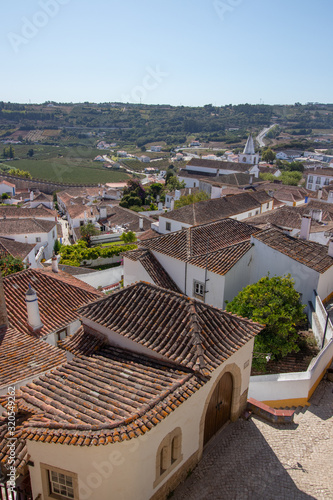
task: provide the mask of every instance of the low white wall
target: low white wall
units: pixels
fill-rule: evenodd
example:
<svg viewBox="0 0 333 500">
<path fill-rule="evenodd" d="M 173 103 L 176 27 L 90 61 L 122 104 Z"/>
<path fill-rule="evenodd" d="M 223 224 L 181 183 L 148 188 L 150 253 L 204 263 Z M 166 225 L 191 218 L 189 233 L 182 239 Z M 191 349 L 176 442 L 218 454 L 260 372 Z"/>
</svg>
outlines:
<svg viewBox="0 0 333 500">
<path fill-rule="evenodd" d="M 249 397 L 255 398 L 259 401 L 272 401 L 308 399 L 312 388 L 316 383 L 323 373 L 333 357 L 333 340 L 329 340 L 331 341 L 326 345 L 312 362 L 306 372 L 287 373 L 272 375 L 250 376 Z"/>
<path fill-rule="evenodd" d="M 99 286 L 103 287 L 114 284 L 119 282 L 123 276 L 124 270 L 123 266 L 120 266 L 100 271 L 97 271 L 93 273 L 81 274 L 75 275 L 76 278 L 81 280 L 97 289 Z"/>
</svg>

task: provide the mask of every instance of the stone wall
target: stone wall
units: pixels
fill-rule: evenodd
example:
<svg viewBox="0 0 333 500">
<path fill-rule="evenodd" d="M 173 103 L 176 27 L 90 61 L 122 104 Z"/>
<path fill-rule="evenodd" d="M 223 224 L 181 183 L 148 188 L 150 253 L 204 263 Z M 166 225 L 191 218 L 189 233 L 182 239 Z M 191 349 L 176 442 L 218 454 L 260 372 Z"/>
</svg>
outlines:
<svg viewBox="0 0 333 500">
<path fill-rule="evenodd" d="M 56 191 L 61 191 L 67 188 L 78 187 L 96 187 L 98 184 L 72 184 L 58 183 L 44 180 L 40 179 L 27 179 L 22 177 L 10 175 L 4 173 L 0 173 L 0 178 L 9 182 L 16 185 L 16 189 L 23 190 L 28 190 L 32 188 L 38 189 L 43 192 L 47 194 L 52 194 Z"/>
</svg>

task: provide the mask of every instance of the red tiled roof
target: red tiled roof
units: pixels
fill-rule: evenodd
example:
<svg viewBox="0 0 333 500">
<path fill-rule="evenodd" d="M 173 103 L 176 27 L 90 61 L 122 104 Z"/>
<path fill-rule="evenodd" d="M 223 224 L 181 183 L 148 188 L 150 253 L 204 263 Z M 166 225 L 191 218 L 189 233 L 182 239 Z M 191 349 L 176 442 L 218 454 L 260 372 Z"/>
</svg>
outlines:
<svg viewBox="0 0 333 500">
<path fill-rule="evenodd" d="M 0 237 L 0 255 L 6 255 L 10 254 L 15 258 L 19 258 L 24 260 L 31 251 L 36 245 L 35 244 L 31 244 L 18 242 L 9 238 Z"/>
<path fill-rule="evenodd" d="M 6 217 L 7 219 L 12 218 L 27 218 L 44 219 L 53 217 L 55 221 L 57 217 L 57 212 L 49 209 L 45 207 L 41 208 L 22 208 L 14 206 L 0 206 L 0 218 Z"/>
<path fill-rule="evenodd" d="M 114 293 L 87 306 L 80 308 L 79 311 L 83 317 L 82 322 L 86 318 L 156 352 L 169 360 L 189 368 L 212 371 L 244 345 L 255 335 L 260 332 L 263 327 L 257 323 L 241 318 L 180 294 L 143 282 L 139 282 Z"/>
<path fill-rule="evenodd" d="M 287 235 L 276 229 L 266 229 L 253 237 L 272 248 L 303 264 L 319 273 L 323 273 L 333 265 L 333 258 L 328 255 L 328 247 L 312 241 L 301 240 Z"/>
<path fill-rule="evenodd" d="M 177 285 L 175 283 L 160 263 L 155 257 L 149 250 L 133 250 L 135 251 L 124 252 L 122 255 L 133 261 L 139 261 L 143 267 L 147 272 L 152 279 L 155 284 L 162 287 L 172 291 L 181 292 Z"/>
<path fill-rule="evenodd" d="M 213 252 L 206 255 L 202 255 L 195 257 L 189 260 L 188 263 L 200 268 L 205 269 L 219 275 L 224 275 L 247 253 L 250 249 L 252 245 L 251 245 L 250 241 L 245 241 L 227 247 L 219 251 Z"/>
<path fill-rule="evenodd" d="M 231 217 L 250 210 L 261 209 L 261 204 L 271 201 L 272 199 L 268 194 L 260 192 L 261 193 L 255 193 L 243 192 L 243 193 L 230 196 L 207 200 L 188 205 L 159 216 L 162 218 L 174 220 L 191 225 L 202 224 L 227 217 Z"/>
<path fill-rule="evenodd" d="M 39 220 L 32 218 L 25 219 L 21 218 L 16 219 L 12 218 L 13 219 L 0 219 L 0 235 L 6 236 L 10 234 L 19 234 L 48 233 L 58 224 L 54 221 L 51 221 L 39 219 Z"/>
<path fill-rule="evenodd" d="M 41 320 L 44 326 L 37 335 L 42 337 L 65 326 L 79 318 L 77 308 L 94 300 L 102 294 L 88 285 L 73 277 L 61 272 L 54 274 L 52 270 L 42 269 L 30 269 L 7 276 L 3 279 L 9 323 L 18 330 L 30 334 L 27 322 L 27 311 L 25 297 L 29 284 L 36 290 Z"/>
<path fill-rule="evenodd" d="M 58 346 L 61 348 L 66 350 L 75 355 L 83 355 L 88 356 L 92 354 L 102 346 L 106 342 L 102 339 L 101 339 L 95 335 L 90 334 L 89 332 L 85 332 L 83 326 L 81 326 L 74 335 L 71 335 L 62 340 L 58 341 Z"/>
<path fill-rule="evenodd" d="M 206 224 L 195 226 L 155 238 L 137 243 L 142 248 L 146 248 L 185 261 L 197 256 L 220 250 L 234 244 L 249 240 L 252 234 L 257 233 L 259 229 L 240 221 L 228 218 Z"/>
<path fill-rule="evenodd" d="M 146 433 L 166 417 L 195 392 L 204 385 L 205 381 L 190 371 L 115 347 L 104 345 L 90 357 L 81 356 L 43 376 L 22 388 L 17 396 L 16 401 L 20 412 L 27 412 L 26 420 L 18 429 L 16 436 L 20 443 L 29 440 L 74 445 L 78 446 L 103 445 L 137 437 Z M 6 426 L 6 416 L 2 420 L 2 425 Z"/>
<path fill-rule="evenodd" d="M 246 172 L 253 167 L 253 164 L 241 163 L 232 162 L 228 161 L 205 159 L 193 158 L 186 164 L 186 169 L 191 170 L 191 166 L 207 168 L 213 168 L 223 170 L 233 170 L 236 172 Z"/>
<path fill-rule="evenodd" d="M 44 342 L 12 328 L 2 328 L 0 331 L 0 364 L 1 368 L 0 375 L 0 387 L 12 385 L 21 380 L 38 375 L 66 362 L 66 356 L 61 350 Z"/>
</svg>

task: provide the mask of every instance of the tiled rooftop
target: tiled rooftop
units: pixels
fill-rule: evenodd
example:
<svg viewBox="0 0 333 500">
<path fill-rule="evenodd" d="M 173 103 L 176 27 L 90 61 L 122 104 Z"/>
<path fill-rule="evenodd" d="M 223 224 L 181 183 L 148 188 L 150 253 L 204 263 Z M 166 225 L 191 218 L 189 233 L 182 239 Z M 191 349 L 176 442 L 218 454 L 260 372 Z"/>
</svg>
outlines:
<svg viewBox="0 0 333 500">
<path fill-rule="evenodd" d="M 267 229 L 254 236 L 254 238 L 264 243 L 270 247 L 284 254 L 293 259 L 318 272 L 323 273 L 333 265 L 333 258 L 328 255 L 328 247 L 312 241 L 305 241 L 287 235 L 276 229 Z"/>
<path fill-rule="evenodd" d="M 262 326 L 218 309 L 178 293 L 169 291 L 147 283 L 139 282 L 114 293 L 107 297 L 79 309 L 84 324 L 86 318 L 96 324 L 107 328 L 163 356 L 170 361 L 180 364 L 185 367 L 205 372 L 214 370 L 261 330 Z"/>
<path fill-rule="evenodd" d="M 190 371 L 115 347 L 103 345 L 91 356 L 81 356 L 43 376 L 22 388 L 16 399 L 20 413 L 27 412 L 26 420 L 18 429 L 16 436 L 20 442 L 27 440 L 84 446 L 100 445 L 127 440 L 143 435 L 165 418 L 204 384 L 204 380 Z M 1 418 L 2 428 L 6 425 L 6 418 Z M 0 459 L 3 463 L 6 458 L 0 451 Z"/>
<path fill-rule="evenodd" d="M 138 243 L 141 248 L 148 248 L 157 252 L 168 255 L 177 259 L 186 261 L 194 257 L 207 254 L 227 247 L 234 244 L 249 240 L 252 234 L 257 233 L 259 229 L 243 222 L 227 218 L 218 221 L 191 227 L 183 230 L 147 240 Z"/>
<path fill-rule="evenodd" d="M 29 269 L 5 277 L 3 281 L 5 293 L 7 310 L 10 324 L 21 332 L 30 333 L 27 323 L 27 311 L 25 299 L 25 295 L 30 284 L 36 290 L 41 320 L 44 326 L 38 334 L 40 338 L 65 326 L 79 318 L 77 308 L 94 300 L 102 294 L 90 286 L 69 275 L 60 272 L 56 274 L 51 270 Z"/>
<path fill-rule="evenodd" d="M 55 221 L 57 217 L 57 212 L 49 209 L 45 207 L 41 208 L 22 208 L 14 206 L 0 206 L 0 219 L 7 218 L 5 219 L 11 218 L 9 219 L 16 218 L 27 218 L 44 219 L 53 217 Z"/>
<path fill-rule="evenodd" d="M 23 261 L 35 246 L 35 244 L 31 244 L 18 242 L 9 238 L 0 237 L 0 255 L 6 255 L 10 254 L 15 258 L 21 258 Z"/>
<path fill-rule="evenodd" d="M 38 375 L 39 373 L 47 371 L 57 366 L 66 362 L 66 357 L 63 351 L 40 340 L 33 338 L 25 333 L 16 330 L 12 328 L 3 328 L 0 329 L 0 343 L 1 347 L 0 352 L 0 387 L 8 386 L 22 380 Z"/>
<path fill-rule="evenodd" d="M 155 284 L 162 287 L 172 291 L 180 292 L 180 290 L 172 279 L 160 263 L 155 257 L 149 250 L 136 250 L 123 253 L 122 255 L 133 261 L 139 261 L 143 267 L 147 272 L 152 279 Z"/>
<path fill-rule="evenodd" d="M 55 221 L 49 221 L 47 220 L 30 218 L 26 219 L 22 218 L 14 219 L 15 218 L 10 219 L 6 218 L 7 219 L 0 219 L 0 236 L 6 236 L 12 234 L 19 234 L 48 233 L 54 228 L 56 228 L 57 224 Z"/>
<path fill-rule="evenodd" d="M 205 159 L 193 158 L 186 164 L 186 169 L 191 170 L 190 166 L 209 168 L 214 168 L 222 170 L 232 170 L 236 172 L 246 172 L 254 166 L 251 164 L 231 162 L 229 161 L 213 160 Z"/>
<path fill-rule="evenodd" d="M 200 268 L 205 269 L 219 275 L 224 275 L 248 252 L 251 247 L 250 241 L 245 241 L 227 247 L 219 251 L 213 252 L 206 255 L 201 255 L 197 257 L 194 257 L 188 261 L 188 263 Z"/>
<path fill-rule="evenodd" d="M 256 209 L 261 210 L 261 204 L 269 202 L 272 198 L 265 193 L 253 193 L 243 192 L 243 193 L 231 196 L 227 196 L 220 198 L 207 200 L 188 205 L 161 215 L 160 218 L 175 220 L 184 223 L 194 225 L 207 223 L 212 221 L 234 216 L 241 213 Z"/>
</svg>

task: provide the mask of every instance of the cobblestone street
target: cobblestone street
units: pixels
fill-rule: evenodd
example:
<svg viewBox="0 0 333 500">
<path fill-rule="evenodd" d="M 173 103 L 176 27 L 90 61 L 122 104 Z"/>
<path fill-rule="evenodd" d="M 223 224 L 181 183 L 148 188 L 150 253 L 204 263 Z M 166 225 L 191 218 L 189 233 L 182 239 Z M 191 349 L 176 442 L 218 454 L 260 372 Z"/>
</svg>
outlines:
<svg viewBox="0 0 333 500">
<path fill-rule="evenodd" d="M 248 422 L 241 419 L 225 428 L 208 446 L 202 460 L 185 482 L 175 490 L 172 500 L 196 500 L 213 499 L 236 500 L 241 499 L 266 500 L 275 499 L 279 500 L 304 499 L 333 499 L 333 382 L 322 381 L 311 400 L 311 406 L 295 415 L 295 424 L 277 425 L 270 424 L 254 416 Z"/>
</svg>

